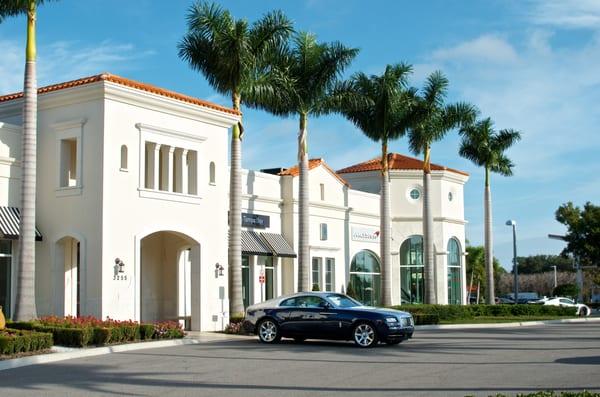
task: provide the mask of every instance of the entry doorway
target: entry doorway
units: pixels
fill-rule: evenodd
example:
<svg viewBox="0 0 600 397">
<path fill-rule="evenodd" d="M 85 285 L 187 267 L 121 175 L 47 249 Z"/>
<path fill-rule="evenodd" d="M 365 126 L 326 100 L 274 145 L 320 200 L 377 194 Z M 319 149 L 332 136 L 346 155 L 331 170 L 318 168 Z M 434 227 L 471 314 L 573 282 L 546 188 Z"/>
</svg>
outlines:
<svg viewBox="0 0 600 397">
<path fill-rule="evenodd" d="M 57 261 L 59 268 L 63 269 L 62 275 L 63 295 L 63 312 L 65 316 L 79 317 L 81 314 L 81 245 L 79 240 L 73 237 L 68 236 L 61 239 L 56 243 L 57 253 Z"/>
</svg>

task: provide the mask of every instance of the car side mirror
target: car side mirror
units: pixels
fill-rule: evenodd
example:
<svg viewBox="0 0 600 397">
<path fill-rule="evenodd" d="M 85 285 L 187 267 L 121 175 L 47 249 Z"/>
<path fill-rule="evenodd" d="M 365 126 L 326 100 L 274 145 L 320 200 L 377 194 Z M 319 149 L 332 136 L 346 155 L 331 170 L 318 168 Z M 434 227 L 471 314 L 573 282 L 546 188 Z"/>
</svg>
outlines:
<svg viewBox="0 0 600 397">
<path fill-rule="evenodd" d="M 329 309 L 333 308 L 333 306 L 328 302 L 323 302 L 321 305 L 322 308 Z"/>
</svg>

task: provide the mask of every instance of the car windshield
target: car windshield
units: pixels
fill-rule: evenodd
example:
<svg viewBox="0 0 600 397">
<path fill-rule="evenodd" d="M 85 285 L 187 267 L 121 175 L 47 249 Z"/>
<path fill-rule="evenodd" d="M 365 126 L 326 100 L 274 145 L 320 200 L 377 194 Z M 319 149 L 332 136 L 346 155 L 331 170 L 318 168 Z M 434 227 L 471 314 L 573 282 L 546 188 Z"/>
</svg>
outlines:
<svg viewBox="0 0 600 397">
<path fill-rule="evenodd" d="M 349 307 L 354 307 L 361 306 L 362 304 L 356 301 L 351 298 L 344 295 L 336 294 L 331 294 L 326 296 L 336 307 L 340 307 L 344 308 Z"/>
</svg>

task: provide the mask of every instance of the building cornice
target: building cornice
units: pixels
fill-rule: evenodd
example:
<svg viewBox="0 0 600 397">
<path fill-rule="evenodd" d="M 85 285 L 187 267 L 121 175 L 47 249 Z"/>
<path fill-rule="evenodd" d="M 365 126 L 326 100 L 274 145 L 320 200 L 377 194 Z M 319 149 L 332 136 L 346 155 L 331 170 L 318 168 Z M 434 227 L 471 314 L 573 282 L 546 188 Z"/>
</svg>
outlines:
<svg viewBox="0 0 600 397">
<path fill-rule="evenodd" d="M 461 219 L 445 217 L 434 217 L 433 219 L 435 223 L 436 222 L 454 223 L 455 224 L 464 225 L 468 223 L 468 221 Z M 392 217 L 392 221 L 395 222 L 422 222 L 423 218 L 421 217 Z"/>
<path fill-rule="evenodd" d="M 244 200 L 259 202 L 271 204 L 281 205 L 283 204 L 283 200 L 278 198 L 261 196 L 255 195 L 246 194 L 242 194 L 242 199 L 246 199 Z"/>
<path fill-rule="evenodd" d="M 199 142 L 203 142 L 207 139 L 206 137 L 191 133 L 155 126 L 142 123 L 136 123 L 135 126 L 141 132 L 150 132 L 161 135 L 171 137 L 181 138 L 187 140 Z"/>
<path fill-rule="evenodd" d="M 208 123 L 222 127 L 229 128 L 240 120 L 240 116 L 197 105 L 184 102 L 159 95 L 135 89 L 108 81 L 104 81 L 104 90 L 106 99 L 146 108 L 180 116 L 191 119 Z"/>
</svg>

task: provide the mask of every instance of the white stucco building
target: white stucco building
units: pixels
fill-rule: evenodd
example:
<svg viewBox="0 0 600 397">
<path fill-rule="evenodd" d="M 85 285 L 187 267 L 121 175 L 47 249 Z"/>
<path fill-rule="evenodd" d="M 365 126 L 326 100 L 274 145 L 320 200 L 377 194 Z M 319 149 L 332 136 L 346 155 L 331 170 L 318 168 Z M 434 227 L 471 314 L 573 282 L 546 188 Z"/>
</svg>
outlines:
<svg viewBox="0 0 600 397">
<path fill-rule="evenodd" d="M 39 314 L 84 315 L 146 321 L 179 320 L 195 330 L 218 330 L 227 322 L 227 292 L 228 132 L 240 115 L 231 109 L 117 76 L 104 74 L 41 88 L 38 100 L 37 226 L 40 233 L 36 247 L 36 301 Z M 364 302 L 378 304 L 380 288 L 379 243 L 379 176 L 375 161 L 358 164 L 335 173 L 322 159 L 310 160 L 310 227 L 311 283 L 322 290 L 343 291 L 350 281 Z M 243 292 L 246 305 L 296 290 L 297 284 L 297 223 L 298 171 L 296 167 L 243 172 Z M 422 297 L 422 265 L 420 188 L 421 184 L 420 161 L 394 154 L 391 174 L 393 230 L 393 303 L 418 302 Z M 10 316 L 15 303 L 20 185 L 22 94 L 0 96 L 0 304 Z M 460 303 L 465 301 L 463 185 L 469 177 L 459 171 L 434 166 L 433 177 L 436 259 L 436 293 L 440 303 Z"/>
</svg>

